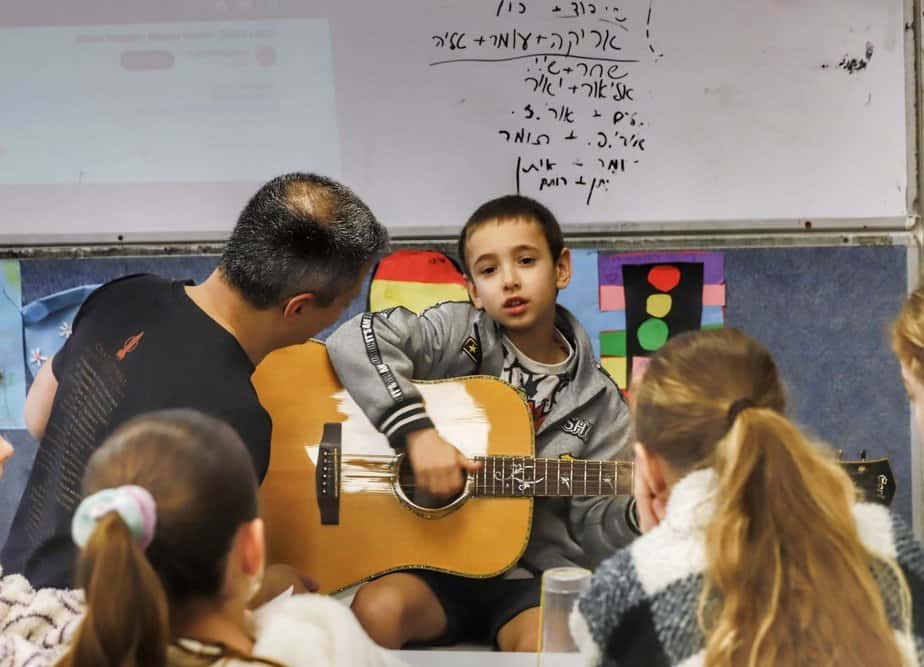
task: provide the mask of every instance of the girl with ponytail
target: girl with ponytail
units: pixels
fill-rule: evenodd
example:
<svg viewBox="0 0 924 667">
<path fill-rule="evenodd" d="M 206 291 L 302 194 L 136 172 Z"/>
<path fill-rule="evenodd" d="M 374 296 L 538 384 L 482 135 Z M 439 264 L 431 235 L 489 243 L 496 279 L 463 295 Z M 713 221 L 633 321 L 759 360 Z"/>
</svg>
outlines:
<svg viewBox="0 0 924 667">
<path fill-rule="evenodd" d="M 924 553 L 904 524 L 884 507 L 860 501 L 851 482 L 830 451 L 812 442 L 784 416 L 785 398 L 775 364 L 765 348 L 737 330 L 725 329 L 685 333 L 670 340 L 654 357 L 632 397 L 636 439 L 635 494 L 644 535 L 602 564 L 571 616 L 572 631 L 589 664 L 714 666 L 827 665 L 846 667 L 921 665 L 917 644 L 924 634 L 924 622 L 919 609 L 924 591 Z"/>
<path fill-rule="evenodd" d="M 138 417 L 119 428 L 91 457 L 83 481 L 84 498 L 73 517 L 72 536 L 81 551 L 77 572 L 78 585 L 85 589 L 86 615 L 59 667 L 236 667 L 246 665 L 371 665 L 401 664 L 371 642 L 346 607 L 326 597 L 307 594 L 274 600 L 251 614 L 247 604 L 260 586 L 264 563 L 263 525 L 258 515 L 257 484 L 250 456 L 234 430 L 222 422 L 192 410 L 170 410 Z"/>
<path fill-rule="evenodd" d="M 892 347 L 900 363 L 902 377 L 913 411 L 919 435 L 924 436 L 924 286 L 914 291 L 906 300 L 892 328 Z"/>
</svg>

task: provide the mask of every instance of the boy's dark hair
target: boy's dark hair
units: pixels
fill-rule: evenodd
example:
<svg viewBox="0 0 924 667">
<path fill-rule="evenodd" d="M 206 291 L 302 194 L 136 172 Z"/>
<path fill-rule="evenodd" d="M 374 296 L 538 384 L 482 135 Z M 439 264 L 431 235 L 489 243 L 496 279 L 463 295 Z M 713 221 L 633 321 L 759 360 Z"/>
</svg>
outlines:
<svg viewBox="0 0 924 667">
<path fill-rule="evenodd" d="M 533 199 L 519 195 L 505 195 L 482 204 L 470 217 L 463 227 L 458 240 L 458 257 L 465 273 L 470 276 L 466 255 L 466 243 L 472 232 L 486 222 L 504 220 L 527 220 L 535 222 L 541 227 L 548 244 L 553 260 L 557 261 L 564 246 L 563 236 L 558 221 L 548 208 Z"/>
<path fill-rule="evenodd" d="M 387 248 L 388 234 L 369 209 L 349 188 L 325 177 L 307 173 L 292 173 L 275 178 L 264 185 L 245 206 L 225 247 L 219 266 L 226 280 L 257 308 L 268 308 L 300 293 L 313 292 L 320 305 L 325 306 L 354 284 L 364 266 Z"/>
</svg>

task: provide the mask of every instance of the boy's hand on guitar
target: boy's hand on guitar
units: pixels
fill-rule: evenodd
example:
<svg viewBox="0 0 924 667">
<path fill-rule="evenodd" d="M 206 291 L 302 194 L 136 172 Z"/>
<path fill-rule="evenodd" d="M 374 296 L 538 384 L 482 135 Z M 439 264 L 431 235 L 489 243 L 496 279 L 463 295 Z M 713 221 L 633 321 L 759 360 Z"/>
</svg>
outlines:
<svg viewBox="0 0 924 667">
<path fill-rule="evenodd" d="M 429 428 L 410 433 L 406 438 L 408 455 L 414 474 L 416 485 L 427 494 L 439 499 L 444 499 L 459 493 L 462 489 L 464 484 L 463 472 L 472 473 L 480 469 L 480 464 L 469 459 L 452 445 L 440 436 L 435 428 Z"/>
</svg>

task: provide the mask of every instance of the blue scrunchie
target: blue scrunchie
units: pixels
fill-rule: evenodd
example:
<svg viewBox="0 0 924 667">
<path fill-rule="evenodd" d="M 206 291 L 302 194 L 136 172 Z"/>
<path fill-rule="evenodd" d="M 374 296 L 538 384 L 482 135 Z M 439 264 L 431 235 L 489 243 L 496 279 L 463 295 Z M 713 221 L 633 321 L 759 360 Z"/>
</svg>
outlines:
<svg viewBox="0 0 924 667">
<path fill-rule="evenodd" d="M 153 540 L 156 521 L 156 504 L 150 493 L 142 487 L 134 485 L 127 485 L 115 488 L 101 490 L 85 498 L 78 507 L 73 517 L 71 529 L 74 542 L 82 549 L 86 546 L 99 520 L 111 512 L 117 512 L 132 534 L 143 551 Z"/>
</svg>

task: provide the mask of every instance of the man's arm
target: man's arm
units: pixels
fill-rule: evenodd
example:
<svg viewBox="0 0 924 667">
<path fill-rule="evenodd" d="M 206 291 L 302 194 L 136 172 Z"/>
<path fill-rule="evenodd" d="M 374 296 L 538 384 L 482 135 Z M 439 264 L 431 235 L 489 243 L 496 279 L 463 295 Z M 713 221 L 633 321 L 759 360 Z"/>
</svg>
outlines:
<svg viewBox="0 0 924 667">
<path fill-rule="evenodd" d="M 52 367 L 52 359 L 48 359 L 40 368 L 32 384 L 25 401 L 24 416 L 26 426 L 29 432 L 37 441 L 41 440 L 45 432 L 58 386 Z"/>
</svg>

